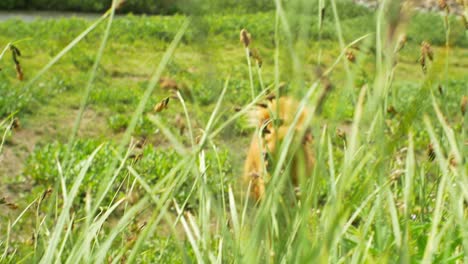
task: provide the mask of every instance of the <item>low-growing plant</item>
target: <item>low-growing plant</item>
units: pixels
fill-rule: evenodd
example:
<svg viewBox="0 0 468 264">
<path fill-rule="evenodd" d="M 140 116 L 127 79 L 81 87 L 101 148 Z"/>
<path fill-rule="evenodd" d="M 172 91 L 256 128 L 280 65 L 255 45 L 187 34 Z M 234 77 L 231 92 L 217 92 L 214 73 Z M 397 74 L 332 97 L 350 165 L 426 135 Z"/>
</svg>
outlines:
<svg viewBox="0 0 468 264">
<path fill-rule="evenodd" d="M 31 154 L 26 162 L 23 174 L 26 178 L 34 181 L 37 186 L 53 186 L 57 179 L 64 177 L 60 168 L 67 164 L 62 164 L 67 152 L 67 145 L 56 142 L 38 148 Z M 149 184 L 154 185 L 158 183 L 164 176 L 168 174 L 181 158 L 181 156 L 171 149 L 158 148 L 148 144 L 139 149 L 135 149 L 131 154 L 124 166 L 132 166 Z M 84 199 L 86 192 L 96 193 L 100 185 L 103 176 L 110 162 L 115 156 L 115 145 L 108 143 L 101 147 L 101 150 L 97 153 L 89 170 L 82 182 L 78 196 Z M 217 177 L 210 177 L 207 183 L 207 187 L 211 189 L 213 193 L 221 193 L 221 189 L 225 188 L 232 178 L 226 176 L 233 172 L 228 159 L 228 153 L 226 150 L 215 153 L 212 151 L 207 151 L 206 164 L 208 170 L 205 173 L 209 175 L 219 175 L 224 174 L 224 182 L 219 182 Z M 68 157 L 68 161 L 71 166 L 66 172 L 69 177 L 64 179 L 67 184 L 73 184 L 74 178 L 82 170 L 84 162 L 87 158 L 101 143 L 95 140 L 79 140 L 73 146 Z M 181 186 L 179 191 L 174 197 L 180 204 L 190 198 L 192 182 L 188 181 Z M 129 174 L 122 172 L 115 181 L 117 182 L 112 188 L 112 193 L 118 192 L 120 185 Z M 191 208 L 196 208 L 198 202 L 192 198 L 187 206 Z M 86 201 L 78 200 L 76 206 L 77 210 Z M 120 190 L 124 193 L 129 190 Z M 135 190 L 135 192 L 141 192 L 141 190 Z M 111 201 L 106 199 L 106 203 Z"/>
</svg>

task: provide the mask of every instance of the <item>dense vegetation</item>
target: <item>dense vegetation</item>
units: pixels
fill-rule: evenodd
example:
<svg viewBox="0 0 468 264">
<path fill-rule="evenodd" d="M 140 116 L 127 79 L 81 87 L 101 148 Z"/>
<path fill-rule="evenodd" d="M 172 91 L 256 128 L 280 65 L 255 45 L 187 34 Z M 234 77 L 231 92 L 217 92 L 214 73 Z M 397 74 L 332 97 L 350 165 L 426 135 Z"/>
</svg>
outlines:
<svg viewBox="0 0 468 264">
<path fill-rule="evenodd" d="M 160 14 L 169 15 L 177 13 L 193 14 L 195 12 L 227 12 L 231 11 L 240 12 L 252 12 L 252 10 L 263 11 L 274 9 L 274 2 L 265 0 L 205 0 L 201 1 L 181 0 L 125 0 L 117 12 L 126 13 L 131 12 L 137 14 Z M 108 9 L 112 5 L 112 0 L 4 0 L 0 2 L 0 10 L 43 10 L 66 11 L 95 12 L 102 12 Z"/>
<path fill-rule="evenodd" d="M 345 1 L 332 1 L 320 13 L 322 1 L 291 1 L 268 12 L 258 12 L 253 1 L 244 1 L 250 12 L 228 14 L 231 2 L 203 1 L 193 16 L 113 16 L 108 12 L 97 22 L 76 18 L 27 22 L 12 20 L 0 23 L 0 46 L 6 47 L 0 55 L 0 158 L 0 263 L 52 261 L 97 263 L 125 261 L 151 263 L 210 262 L 272 263 L 345 262 L 459 262 L 468 260 L 467 193 L 467 116 L 462 101 L 468 93 L 468 34 L 459 18 L 440 14 L 413 14 L 393 25 L 394 6 L 374 12 Z M 323 107 L 317 110 L 311 123 L 314 138 L 315 168 L 300 186 L 300 196 L 288 195 L 288 158 L 273 168 L 266 199 L 255 205 L 247 197 L 245 188 L 239 182 L 245 152 L 254 129 L 248 126 L 245 112 L 258 100 L 251 97 L 280 88 L 282 94 L 297 98 L 312 108 L 320 101 L 322 91 L 328 91 Z M 251 52 L 257 51 L 263 60 L 261 69 L 239 41 L 239 31 L 245 27 L 252 35 Z M 79 8 L 95 10 L 104 10 L 108 2 L 80 1 Z M 174 81 L 178 89 L 177 94 L 161 79 Z M 167 97 L 170 103 L 160 112 L 154 110 Z M 288 153 L 294 146 L 284 145 L 281 153 Z M 407 35 L 405 45 L 399 38 L 402 31 Z M 209 8 L 224 10 L 218 14 L 207 12 Z M 35 8 L 31 1 L 14 1 Z M 58 1 L 54 4 L 72 5 L 73 1 Z"/>
</svg>

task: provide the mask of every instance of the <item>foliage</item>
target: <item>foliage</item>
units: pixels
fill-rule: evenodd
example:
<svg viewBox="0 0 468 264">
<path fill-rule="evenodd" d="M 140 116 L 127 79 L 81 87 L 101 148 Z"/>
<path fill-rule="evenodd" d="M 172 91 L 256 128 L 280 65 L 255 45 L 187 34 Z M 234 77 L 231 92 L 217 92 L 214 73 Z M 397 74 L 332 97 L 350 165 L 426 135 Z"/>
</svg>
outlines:
<svg viewBox="0 0 468 264">
<path fill-rule="evenodd" d="M 10 114 L 22 109 L 23 107 L 23 101 L 21 100 L 17 100 L 18 96 L 18 92 L 15 90 L 10 89 L 10 85 L 7 83 L 0 83 L 0 92 L 2 95 L 0 98 L 0 115 L 1 117 L 5 117 Z"/>
<path fill-rule="evenodd" d="M 56 180 L 64 176 L 60 174 L 59 168 L 69 164 L 60 164 L 68 156 L 68 161 L 72 164 L 67 173 L 69 177 L 64 180 L 71 186 L 75 178 L 82 169 L 85 160 L 101 143 L 95 140 L 81 140 L 75 143 L 67 156 L 67 145 L 56 142 L 38 148 L 29 156 L 24 169 L 24 174 L 35 181 L 36 185 L 43 186 L 52 186 Z M 154 185 L 170 172 L 181 158 L 174 150 L 170 149 L 156 148 L 150 145 L 146 145 L 141 149 L 135 150 L 125 164 L 134 168 L 149 184 Z M 79 197 L 84 198 L 86 192 L 96 193 L 99 187 L 102 178 L 106 172 L 108 165 L 115 156 L 115 148 L 111 143 L 106 143 L 96 156 L 92 166 L 85 177 L 81 186 Z M 227 151 L 221 151 L 215 155 L 212 151 L 207 151 L 207 167 L 210 169 L 205 173 L 208 175 L 225 175 L 231 172 Z M 174 198 L 180 203 L 191 198 L 186 208 L 195 208 L 198 206 L 196 201 L 190 195 L 192 186 L 191 181 L 188 181 L 183 184 Z M 223 189 L 229 183 L 230 179 L 224 176 L 223 181 L 218 181 L 222 178 L 213 177 L 209 177 L 207 183 L 212 192 L 221 194 Z M 128 172 L 123 171 L 119 175 L 114 186 L 112 188 L 112 193 L 118 192 L 120 183 L 124 182 L 125 178 L 129 177 Z M 129 193 L 128 186 L 119 191 L 123 193 Z M 197 175 L 191 175 L 191 180 L 196 180 Z M 84 200 L 77 200 L 77 203 L 84 203 Z M 135 192 L 140 194 L 141 190 L 135 190 Z M 77 209 L 82 205 L 77 204 Z M 109 200 L 104 203 L 111 202 Z"/>
<path fill-rule="evenodd" d="M 205 10 L 220 3 L 206 0 L 196 9 L 188 27 L 185 16 L 161 17 L 117 17 L 110 29 L 100 25 L 75 45 L 40 77 L 37 72 L 92 23 L 83 19 L 39 20 L 29 24 L 13 20 L 0 24 L 1 41 L 27 37 L 33 38 L 18 45 L 24 54 L 25 82 L 17 81 L 9 60 L 1 60 L 4 71 L 0 74 L 1 92 L 7 94 L 2 115 L 7 116 L 16 110 L 28 129 L 36 122 L 43 126 L 68 121 L 89 111 L 97 116 L 75 131 L 60 129 L 42 137 L 27 161 L 23 172 L 15 184 L 33 183 L 24 195 L 0 198 L 1 218 L 0 262 L 64 262 L 68 263 L 141 262 L 289 263 L 460 262 L 468 260 L 466 209 L 467 192 L 466 125 L 468 120 L 460 101 L 466 93 L 466 61 L 462 28 L 453 20 L 450 35 L 445 32 L 440 14 L 415 15 L 409 22 L 407 45 L 399 50 L 386 33 L 390 25 L 386 17 L 342 1 L 336 2 L 340 19 L 334 17 L 331 6 L 327 4 L 322 30 L 318 26 L 318 1 L 290 1 L 275 12 L 253 13 L 210 13 Z M 288 166 L 298 166 L 289 154 L 298 147 L 289 133 L 279 145 L 278 159 L 268 164 L 268 173 L 251 173 L 267 182 L 266 194 L 260 202 L 248 199 L 247 187 L 237 182 L 248 143 L 254 132 L 246 123 L 247 104 L 262 103 L 252 98 L 250 87 L 257 96 L 266 85 L 273 88 L 280 81 L 287 81 L 280 93 L 295 97 L 311 110 L 320 104 L 322 91 L 327 91 L 322 107 L 308 120 L 313 137 L 314 169 L 300 173 L 298 186 L 292 186 Z M 245 27 L 253 34 L 252 48 L 258 49 L 264 61 L 261 71 L 254 62 L 249 69 L 248 52 L 239 42 L 239 30 Z M 423 70 L 420 59 L 420 43 L 423 39 L 432 43 L 433 56 Z M 157 84 L 162 75 L 175 80 L 185 101 L 179 100 L 174 92 Z M 170 97 L 169 107 L 161 112 L 153 111 L 154 105 Z M 102 51 L 97 48 L 108 32 L 108 45 Z M 56 121 L 53 117 L 61 114 L 69 119 Z M 24 100 L 17 94 L 24 89 L 28 98 Z M 8 146 L 9 154 L 22 146 Z M 446 36 L 454 46 L 445 47 Z M 97 76 L 88 87 L 89 75 Z M 437 29 L 426 30 L 431 21 Z M 19 136 L 13 129 L 8 137 Z"/>
<path fill-rule="evenodd" d="M 217 0 L 201 1 L 179 0 L 175 1 L 171 0 L 160 0 L 156 1 L 148 0 L 126 0 L 118 12 L 126 13 L 131 12 L 141 14 L 165 14 L 165 15 L 178 13 L 211 12 L 218 12 L 226 9 L 246 12 L 250 10 L 271 10 L 274 6 L 273 2 L 264 0 L 259 1 L 247 0 L 233 1 L 235 0 Z M 112 0 L 101 0 L 97 1 L 91 0 L 67 0 L 63 1 L 51 0 L 22 0 L 18 1 L 12 0 L 5 0 L 0 3 L 0 9 L 7 10 L 23 9 L 34 10 L 42 10 L 92 12 L 102 12 L 111 6 Z"/>
</svg>

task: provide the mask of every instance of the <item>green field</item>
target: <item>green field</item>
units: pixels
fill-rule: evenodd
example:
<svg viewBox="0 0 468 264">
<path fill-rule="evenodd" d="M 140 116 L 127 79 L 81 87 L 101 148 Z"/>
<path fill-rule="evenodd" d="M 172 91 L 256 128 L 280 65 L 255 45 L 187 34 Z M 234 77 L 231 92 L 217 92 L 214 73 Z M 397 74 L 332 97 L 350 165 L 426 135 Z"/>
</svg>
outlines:
<svg viewBox="0 0 468 264">
<path fill-rule="evenodd" d="M 152 263 L 212 262 L 225 263 L 419 263 L 468 263 L 468 110 L 463 110 L 463 100 L 468 94 L 468 32 L 459 16 L 398 12 L 394 1 L 374 11 L 343 1 L 329 1 L 321 12 L 322 1 L 302 1 L 296 0 L 268 12 L 226 12 L 191 15 L 159 16 L 114 15 L 110 10 L 96 21 L 74 18 L 25 22 L 16 19 L 0 23 L 0 167 L 0 263 L 103 263 L 135 262 Z M 265 199 L 257 203 L 250 199 L 240 179 L 247 150 L 255 129 L 249 125 L 246 113 L 270 91 L 295 98 L 314 112 L 310 125 L 314 140 L 315 165 L 299 185 L 300 195 L 295 195 L 288 180 L 290 161 L 287 154 L 295 148 L 294 144 L 283 144 L 278 156 L 282 156 L 271 170 Z M 239 40 L 239 32 L 244 28 L 252 35 L 251 52 L 259 51 L 262 61 L 261 68 Z M 169 97 L 167 108 L 157 113 L 153 107 Z M 177 83 L 178 94 L 168 88 L 168 79 Z M 430 43 L 430 52 L 422 54 L 422 42 Z M 19 79 L 15 58 L 20 65 L 23 77 Z M 403 47 L 400 40 L 404 33 L 407 40 Z M 13 60 L 14 46 L 20 51 Z M 425 68 L 420 64 L 424 54 Z"/>
</svg>

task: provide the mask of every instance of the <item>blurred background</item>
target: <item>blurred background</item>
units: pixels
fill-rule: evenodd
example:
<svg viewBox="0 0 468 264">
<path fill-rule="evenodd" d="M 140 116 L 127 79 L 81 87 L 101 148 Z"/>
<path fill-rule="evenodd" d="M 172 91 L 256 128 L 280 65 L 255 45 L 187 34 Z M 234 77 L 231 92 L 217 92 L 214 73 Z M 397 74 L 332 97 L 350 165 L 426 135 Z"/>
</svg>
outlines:
<svg viewBox="0 0 468 264">
<path fill-rule="evenodd" d="M 192 12 L 194 7 L 199 10 L 203 10 L 209 12 L 230 12 L 234 11 L 245 12 L 254 12 L 274 9 L 274 1 L 264 0 L 221 0 L 223 1 L 211 0 L 204 1 L 198 0 L 193 1 L 185 0 L 126 0 L 123 6 L 118 13 L 150 14 L 167 15 L 187 13 Z M 41 10 L 95 12 L 104 12 L 110 5 L 113 0 L 2 0 L 0 3 L 0 10 Z"/>
</svg>

